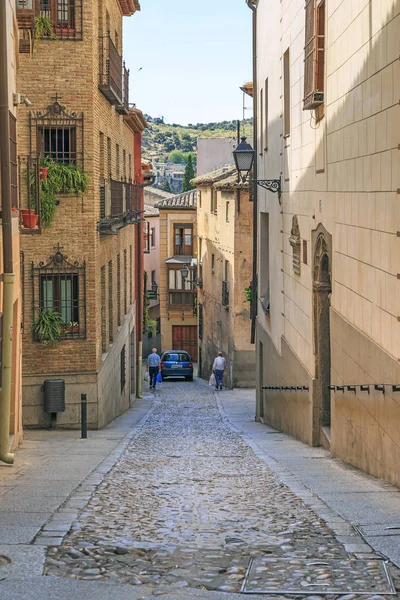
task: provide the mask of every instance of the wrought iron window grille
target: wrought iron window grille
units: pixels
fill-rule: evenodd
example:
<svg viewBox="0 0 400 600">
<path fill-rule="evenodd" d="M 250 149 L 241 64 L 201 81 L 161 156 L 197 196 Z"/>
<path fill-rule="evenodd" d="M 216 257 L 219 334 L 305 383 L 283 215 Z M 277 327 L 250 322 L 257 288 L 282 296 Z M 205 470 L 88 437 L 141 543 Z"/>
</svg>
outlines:
<svg viewBox="0 0 400 600">
<path fill-rule="evenodd" d="M 66 107 L 60 103 L 61 98 L 56 94 L 54 98 L 54 103 L 45 110 L 35 110 L 30 112 L 29 120 L 30 124 L 30 154 L 33 158 L 37 153 L 40 159 L 49 159 L 66 164 L 73 163 L 83 170 L 84 168 L 84 156 L 83 152 L 84 144 L 84 117 L 83 113 L 75 111 L 68 111 Z"/>
<path fill-rule="evenodd" d="M 37 319 L 41 310 L 50 310 L 60 313 L 62 320 L 62 328 L 61 337 L 67 339 L 86 338 L 86 261 L 69 261 L 67 256 L 61 252 L 62 248 L 58 245 L 55 254 L 49 258 L 49 262 L 41 261 L 36 264 L 32 262 L 31 267 L 32 302 L 32 315 L 33 321 Z M 33 341 L 38 341 L 34 335 Z"/>
</svg>

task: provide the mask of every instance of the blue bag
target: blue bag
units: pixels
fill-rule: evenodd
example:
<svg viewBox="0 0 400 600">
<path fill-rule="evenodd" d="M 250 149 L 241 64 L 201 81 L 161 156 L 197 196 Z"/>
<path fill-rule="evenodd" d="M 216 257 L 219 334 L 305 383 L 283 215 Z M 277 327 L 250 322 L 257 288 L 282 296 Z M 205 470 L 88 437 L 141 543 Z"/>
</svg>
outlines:
<svg viewBox="0 0 400 600">
<path fill-rule="evenodd" d="M 158 372 L 156 379 L 157 382 L 160 383 L 162 382 L 162 377 L 160 372 Z"/>
</svg>

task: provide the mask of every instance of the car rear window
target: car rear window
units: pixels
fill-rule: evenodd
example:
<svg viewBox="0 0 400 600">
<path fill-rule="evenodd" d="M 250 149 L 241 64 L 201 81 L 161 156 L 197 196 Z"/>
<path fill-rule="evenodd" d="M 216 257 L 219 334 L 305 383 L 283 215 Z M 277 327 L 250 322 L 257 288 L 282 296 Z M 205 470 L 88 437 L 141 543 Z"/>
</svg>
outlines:
<svg viewBox="0 0 400 600">
<path fill-rule="evenodd" d="M 185 353 L 169 353 L 164 356 L 163 360 L 166 361 L 174 361 L 181 362 L 190 361 L 189 356 Z"/>
</svg>

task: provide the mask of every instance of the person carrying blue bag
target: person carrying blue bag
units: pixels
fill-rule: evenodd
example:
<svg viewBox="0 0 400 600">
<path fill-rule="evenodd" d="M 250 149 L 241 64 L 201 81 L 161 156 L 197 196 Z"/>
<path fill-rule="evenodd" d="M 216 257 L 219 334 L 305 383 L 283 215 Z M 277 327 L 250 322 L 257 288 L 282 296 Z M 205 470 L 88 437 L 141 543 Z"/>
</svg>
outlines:
<svg viewBox="0 0 400 600">
<path fill-rule="evenodd" d="M 158 373 L 161 379 L 161 372 L 160 374 L 161 366 L 161 361 L 160 357 L 157 353 L 157 348 L 153 348 L 152 353 L 148 356 L 147 363 L 150 379 L 150 389 L 156 389 L 156 384 Z"/>
</svg>

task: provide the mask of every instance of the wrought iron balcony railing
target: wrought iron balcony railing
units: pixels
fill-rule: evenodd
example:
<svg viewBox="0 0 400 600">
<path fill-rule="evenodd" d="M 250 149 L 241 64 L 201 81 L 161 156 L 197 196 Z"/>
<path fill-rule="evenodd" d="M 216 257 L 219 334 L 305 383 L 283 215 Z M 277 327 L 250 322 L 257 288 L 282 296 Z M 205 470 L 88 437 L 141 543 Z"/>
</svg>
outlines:
<svg viewBox="0 0 400 600">
<path fill-rule="evenodd" d="M 122 104 L 116 106 L 116 111 L 120 114 L 129 114 L 129 70 L 125 66 L 125 61 L 123 64 L 122 95 L 123 99 Z"/>
<path fill-rule="evenodd" d="M 100 42 L 99 61 L 100 59 L 99 70 L 99 89 L 109 101 L 113 105 L 123 105 L 124 101 L 123 92 L 123 66 L 121 57 L 109 34 L 99 37 Z"/>
<path fill-rule="evenodd" d="M 142 220 L 141 216 L 142 212 L 140 204 L 141 199 L 139 187 L 133 183 L 114 180 L 110 180 L 100 185 L 100 214 L 99 233 L 105 235 L 116 235 L 118 230 L 129 225 L 138 223 Z"/>
<path fill-rule="evenodd" d="M 174 247 L 174 256 L 193 256 L 193 246 L 191 245 L 187 245 L 182 243 L 180 244 L 175 244 Z"/>
</svg>

